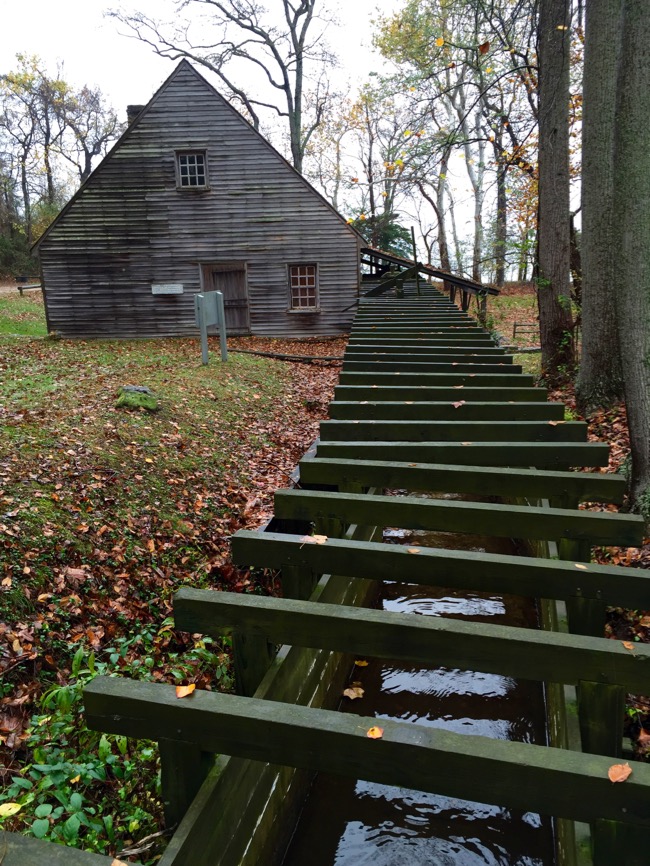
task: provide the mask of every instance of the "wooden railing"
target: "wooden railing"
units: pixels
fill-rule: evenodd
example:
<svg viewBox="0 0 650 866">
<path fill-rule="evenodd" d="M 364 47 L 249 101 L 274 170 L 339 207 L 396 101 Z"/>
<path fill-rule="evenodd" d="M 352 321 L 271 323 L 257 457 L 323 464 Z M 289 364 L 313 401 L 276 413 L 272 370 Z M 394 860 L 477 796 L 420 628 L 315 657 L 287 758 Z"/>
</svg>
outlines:
<svg viewBox="0 0 650 866">
<path fill-rule="evenodd" d="M 593 866 L 639 866 L 646 863 L 644 834 L 650 825 L 650 767 L 638 763 L 625 783 L 611 783 L 607 770 L 622 757 L 622 721 L 625 692 L 650 694 L 650 647 L 603 639 L 606 605 L 646 608 L 650 578 L 643 570 L 591 564 L 591 545 L 639 545 L 644 521 L 632 515 L 578 509 L 580 502 L 621 503 L 625 481 L 612 474 L 567 471 L 575 466 L 606 466 L 608 446 L 587 441 L 584 423 L 564 420 L 563 406 L 553 403 L 478 326 L 441 296 L 426 301 L 365 300 L 359 309 L 335 397 L 316 450 L 300 463 L 300 488 L 276 492 L 273 531 L 236 533 L 232 541 L 233 562 L 280 571 L 282 599 L 182 589 L 175 598 L 176 627 L 196 633 L 233 635 L 237 696 L 198 691 L 179 701 L 172 686 L 97 677 L 84 691 L 88 725 L 99 730 L 159 741 L 167 824 L 179 825 L 159 866 L 274 866 L 280 859 L 314 772 L 320 770 L 558 817 L 561 866 L 578 863 L 570 822 L 590 823 Z M 496 740 L 385 720 L 380 741 L 365 736 L 377 720 L 334 710 L 353 656 L 361 655 L 502 674 L 547 683 L 550 693 L 574 687 L 582 747 L 560 748 L 564 734 L 548 747 Z M 532 596 L 566 606 L 565 630 L 550 632 L 359 609 L 381 579 Z M 555 555 L 520 556 L 383 544 L 375 540 L 376 528 L 385 526 L 512 537 Z M 467 494 L 489 499 L 475 502 L 384 494 L 384 489 Z"/>
</svg>

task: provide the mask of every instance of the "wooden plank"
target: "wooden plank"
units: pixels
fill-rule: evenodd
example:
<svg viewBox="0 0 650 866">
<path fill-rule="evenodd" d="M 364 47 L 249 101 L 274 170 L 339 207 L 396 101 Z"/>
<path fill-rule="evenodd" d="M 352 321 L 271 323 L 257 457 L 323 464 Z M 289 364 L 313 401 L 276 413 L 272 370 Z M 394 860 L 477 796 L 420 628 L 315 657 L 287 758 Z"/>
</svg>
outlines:
<svg viewBox="0 0 650 866">
<path fill-rule="evenodd" d="M 633 609 L 646 607 L 650 591 L 650 573 L 642 569 L 575 563 L 519 556 L 418 547 L 418 555 L 409 554 L 407 546 L 367 542 L 353 542 L 329 537 L 324 544 L 305 543 L 303 536 L 278 533 L 264 533 L 241 530 L 231 540 L 233 562 L 243 565 L 281 569 L 285 564 L 312 570 L 316 573 L 329 572 L 374 580 L 402 580 L 421 585 L 444 585 L 452 588 L 564 600 L 580 596 L 600 596 L 607 604 L 627 606 Z"/>
<path fill-rule="evenodd" d="M 159 866 L 254 866 L 278 861 L 285 850 L 311 782 L 311 775 L 294 769 L 222 756 L 196 797 L 164 853 Z M 336 706 L 349 666 L 341 653 L 295 647 L 281 647 L 256 694 L 257 698 L 295 703 L 307 706 Z M 368 581 L 328 576 L 321 579 L 317 592 L 325 603 L 357 605 L 366 603 L 372 588 Z M 360 538 L 368 538 L 367 531 L 357 528 L 352 532 Z"/>
<path fill-rule="evenodd" d="M 390 370 L 394 373 L 400 372 L 425 373 L 450 373 L 454 372 L 463 373 L 503 373 L 507 370 L 511 373 L 522 373 L 521 366 L 510 363 L 507 359 L 502 363 L 467 363 L 445 362 L 383 361 L 379 360 L 369 361 L 345 361 L 344 371 L 355 372 L 375 372 L 379 374 L 384 373 Z"/>
<path fill-rule="evenodd" d="M 340 385 L 358 385 L 419 386 L 465 386 L 494 388 L 532 386 L 534 382 L 534 377 L 514 372 L 504 373 L 491 373 L 484 370 L 477 372 L 466 372 L 458 371 L 447 373 L 382 372 L 378 370 L 373 373 L 366 371 L 354 372 L 342 369 L 339 378 Z"/>
<path fill-rule="evenodd" d="M 105 856 L 54 843 L 0 830 L 0 863 L 4 866 L 128 866 L 127 862 L 116 859 L 111 856 Z"/>
<path fill-rule="evenodd" d="M 584 821 L 596 818 L 622 820 L 650 828 L 650 767 L 639 763 L 625 784 L 613 785 L 607 776 L 611 759 L 559 749 L 456 733 L 382 718 L 383 737 L 377 740 L 365 736 L 378 719 L 196 690 L 190 699 L 177 700 L 173 686 L 98 676 L 84 690 L 88 727 L 138 738 L 190 737 L 204 750 L 281 763 L 456 797 Z"/>
<path fill-rule="evenodd" d="M 390 345 L 378 343 L 370 344 L 347 344 L 345 352 L 345 359 L 353 360 L 359 356 L 372 355 L 383 355 L 393 358 L 398 358 L 406 356 L 417 360 L 422 356 L 436 355 L 445 356 L 452 356 L 459 355 L 464 356 L 494 358 L 499 360 L 506 355 L 505 350 L 491 345 L 476 345 L 468 344 L 448 345 L 433 345 L 423 344 L 418 346 Z"/>
<path fill-rule="evenodd" d="M 179 589 L 174 598 L 174 615 L 176 626 L 179 630 L 219 637 L 234 630 L 264 638 L 272 642 L 341 651 L 361 656 L 499 674 L 516 678 L 574 684 L 587 680 L 606 689 L 617 686 L 642 695 L 650 692 L 650 646 L 639 645 L 633 657 L 621 642 L 538 630 L 436 617 L 417 617 L 407 614 L 368 609 L 360 617 L 358 609 L 312 602 L 188 588 Z M 617 754 L 613 751 L 585 749 L 600 754 Z M 615 746 L 612 736 L 607 745 Z"/>
<path fill-rule="evenodd" d="M 405 421 L 418 420 L 492 420 L 499 421 L 564 420 L 564 407 L 563 403 L 501 402 L 459 401 L 457 393 L 455 401 L 414 401 L 410 400 L 392 401 L 365 400 L 361 401 L 331 401 L 328 411 L 331 420 L 401 420 Z"/>
<path fill-rule="evenodd" d="M 584 442 L 587 438 L 587 426 L 585 422 L 575 421 L 564 422 L 520 421 L 369 421 L 358 420 L 350 421 L 333 420 L 320 422 L 321 438 L 328 441 L 364 440 L 369 441 L 418 441 L 457 442 L 470 440 L 491 441 L 548 442 Z"/>
<path fill-rule="evenodd" d="M 426 462 L 430 463 L 441 462 L 487 466 L 532 467 L 563 469 L 586 466 L 595 467 L 609 465 L 609 449 L 606 443 L 594 442 L 581 443 L 549 442 L 526 443 L 516 442 L 470 442 L 466 444 L 450 442 L 399 442 L 395 441 L 373 442 L 363 440 L 345 442 L 319 441 L 317 456 L 335 458 L 389 460 Z"/>
<path fill-rule="evenodd" d="M 300 462 L 300 481 L 309 484 L 329 484 L 340 485 L 349 483 L 414 491 L 438 491 L 511 497 L 549 498 L 555 496 L 571 496 L 575 501 L 622 502 L 627 483 L 622 476 L 614 473 L 558 472 L 520 468 L 516 469 L 420 463 L 416 464 L 391 461 L 351 460 L 314 457 L 307 457 Z"/>
<path fill-rule="evenodd" d="M 552 540 L 566 538 L 588 540 L 594 544 L 637 545 L 642 543 L 645 525 L 644 519 L 637 515 L 506 505 L 491 503 L 427 499 L 407 496 L 390 496 L 351 494 L 293 489 L 276 491 L 274 499 L 275 513 L 278 518 L 320 520 L 335 517 L 347 522 L 379 526 L 395 526 L 414 529 L 459 532 L 506 537 Z"/>
<path fill-rule="evenodd" d="M 402 385 L 393 386 L 385 385 L 336 385 L 333 399 L 343 402 L 358 402 L 364 400 L 375 402 L 411 401 L 422 402 L 456 402 L 460 400 L 486 402 L 537 402 L 546 401 L 547 393 L 545 389 L 533 387 L 503 387 L 496 391 L 492 388 L 487 388 L 468 386 L 438 386 L 416 385 L 412 386 Z"/>
<path fill-rule="evenodd" d="M 507 355 L 502 352 L 490 353 L 491 354 L 463 352 L 460 348 L 451 353 L 437 353 L 434 348 L 430 353 L 420 353 L 384 351 L 365 351 L 357 353 L 345 353 L 343 363 L 346 368 L 349 364 L 370 363 L 392 364 L 401 365 L 406 363 L 427 364 L 436 364 L 440 363 L 456 365 L 465 364 L 472 364 L 491 367 L 502 365 L 512 365 L 512 355 Z"/>
</svg>

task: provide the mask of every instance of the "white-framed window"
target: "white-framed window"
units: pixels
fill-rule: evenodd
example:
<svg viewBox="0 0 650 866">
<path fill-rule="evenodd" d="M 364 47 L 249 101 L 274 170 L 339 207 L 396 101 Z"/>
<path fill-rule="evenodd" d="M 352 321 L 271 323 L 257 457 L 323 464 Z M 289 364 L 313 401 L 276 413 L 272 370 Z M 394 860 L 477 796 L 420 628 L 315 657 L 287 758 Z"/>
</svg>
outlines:
<svg viewBox="0 0 650 866">
<path fill-rule="evenodd" d="M 202 150 L 196 150 L 194 151 L 177 151 L 176 156 L 177 180 L 177 187 L 184 189 L 204 189 L 208 187 L 208 177 L 206 151 Z"/>
<path fill-rule="evenodd" d="M 289 273 L 290 303 L 290 309 L 296 311 L 313 311 L 318 309 L 318 297 L 317 268 L 316 264 L 291 264 L 288 269 Z"/>
</svg>

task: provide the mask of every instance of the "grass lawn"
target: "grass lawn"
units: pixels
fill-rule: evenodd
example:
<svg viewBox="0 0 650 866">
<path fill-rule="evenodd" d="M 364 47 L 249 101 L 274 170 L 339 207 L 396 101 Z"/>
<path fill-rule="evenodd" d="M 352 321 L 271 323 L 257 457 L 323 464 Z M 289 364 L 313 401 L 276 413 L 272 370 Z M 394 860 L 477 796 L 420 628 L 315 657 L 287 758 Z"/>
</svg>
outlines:
<svg viewBox="0 0 650 866">
<path fill-rule="evenodd" d="M 88 732 L 83 724 L 81 689 L 94 674 L 116 672 L 135 678 L 228 690 L 232 684 L 229 643 L 174 631 L 170 599 L 181 585 L 259 592 L 272 592 L 274 575 L 234 569 L 228 559 L 228 537 L 239 528 L 259 525 L 272 511 L 272 497 L 316 435 L 338 372 L 336 367 L 297 365 L 236 353 L 223 365 L 214 351 L 209 367 L 201 366 L 199 340 L 180 340 L 69 342 L 0 335 L 0 673 L 0 739 L 3 744 L 0 827 L 131 859 L 124 849 L 163 826 L 157 778 L 159 766 L 156 744 Z M 21 298 L 0 296 L 0 334 L 46 333 L 40 294 Z M 119 388 L 125 385 L 147 386 L 157 399 L 157 410 L 118 408 Z M 342 342 L 336 344 L 292 346 L 295 354 L 341 354 Z M 158 837 L 138 862 L 154 863 L 162 842 Z"/>
</svg>

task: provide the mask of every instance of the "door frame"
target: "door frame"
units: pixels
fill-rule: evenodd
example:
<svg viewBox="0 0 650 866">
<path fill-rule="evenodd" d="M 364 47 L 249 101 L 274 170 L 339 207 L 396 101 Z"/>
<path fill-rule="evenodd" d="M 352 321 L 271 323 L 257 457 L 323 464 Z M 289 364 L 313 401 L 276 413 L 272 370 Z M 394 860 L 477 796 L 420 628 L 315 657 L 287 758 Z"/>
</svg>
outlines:
<svg viewBox="0 0 650 866">
<path fill-rule="evenodd" d="M 198 263 L 199 271 L 200 292 L 214 290 L 210 288 L 210 275 L 214 272 L 221 272 L 236 271 L 243 272 L 246 304 L 246 333 L 241 335 L 251 334 L 250 309 L 250 300 L 248 284 L 248 271 L 247 262 L 239 260 L 228 260 L 230 261 L 209 262 L 201 261 Z"/>
</svg>

